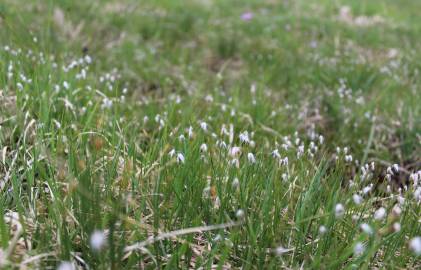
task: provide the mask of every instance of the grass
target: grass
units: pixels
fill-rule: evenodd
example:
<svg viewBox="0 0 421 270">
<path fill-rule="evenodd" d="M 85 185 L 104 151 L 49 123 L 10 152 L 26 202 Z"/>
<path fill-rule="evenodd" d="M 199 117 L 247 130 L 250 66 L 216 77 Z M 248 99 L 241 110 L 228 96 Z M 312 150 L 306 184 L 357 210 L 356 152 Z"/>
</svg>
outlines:
<svg viewBox="0 0 421 270">
<path fill-rule="evenodd" d="M 347 1 L 320 0 L 300 1 L 168 1 L 34 1 L 3 0 L 0 8 L 0 216 L 0 269 L 234 269 L 416 269 L 420 267 L 421 203 L 421 123 L 420 66 L 421 2 L 405 0 Z M 252 12 L 249 20 L 240 18 L 245 12 Z"/>
</svg>

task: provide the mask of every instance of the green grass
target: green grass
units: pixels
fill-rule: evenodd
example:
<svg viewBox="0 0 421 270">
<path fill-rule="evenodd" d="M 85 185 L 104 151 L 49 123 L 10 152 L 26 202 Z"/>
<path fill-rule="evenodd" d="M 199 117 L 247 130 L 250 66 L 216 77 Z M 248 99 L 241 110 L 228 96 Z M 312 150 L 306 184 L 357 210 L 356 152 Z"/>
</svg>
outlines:
<svg viewBox="0 0 421 270">
<path fill-rule="evenodd" d="M 421 2 L 408 0 L 344 1 L 333 0 L 289 1 L 172 1 L 74 1 L 23 1 L 3 0 L 0 6 L 0 216 L 0 269 L 374 269 L 418 269 L 421 265 L 420 253 L 413 249 L 421 232 L 421 116 L 420 73 Z M 240 19 L 244 12 L 253 12 L 253 18 L 248 21 Z M 349 13 L 344 14 L 344 5 L 349 5 Z M 398 164 L 399 170 L 388 168 Z"/>
</svg>

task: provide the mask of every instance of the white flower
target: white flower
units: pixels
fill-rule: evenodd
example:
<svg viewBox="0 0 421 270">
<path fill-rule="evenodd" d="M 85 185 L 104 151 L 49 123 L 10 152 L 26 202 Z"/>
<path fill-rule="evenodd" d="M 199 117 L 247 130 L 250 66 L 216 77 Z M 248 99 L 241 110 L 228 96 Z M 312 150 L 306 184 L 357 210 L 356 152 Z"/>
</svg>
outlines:
<svg viewBox="0 0 421 270">
<path fill-rule="evenodd" d="M 347 163 L 351 163 L 353 159 L 352 156 L 353 155 L 347 155 L 345 156 L 345 160 Z"/>
<path fill-rule="evenodd" d="M 323 225 L 322 224 L 319 228 L 319 234 L 323 235 L 324 234 L 327 232 L 327 228 Z"/>
<path fill-rule="evenodd" d="M 362 191 L 364 193 L 362 194 L 366 194 L 369 193 L 372 189 L 373 185 L 371 183 L 371 185 L 364 187 Z"/>
<path fill-rule="evenodd" d="M 230 155 L 233 157 L 235 157 L 241 154 L 241 148 L 236 146 L 235 146 L 231 148 L 230 151 Z"/>
<path fill-rule="evenodd" d="M 353 200 L 356 205 L 360 205 L 363 201 L 363 199 L 360 195 L 356 194 L 353 195 Z"/>
<path fill-rule="evenodd" d="M 342 204 L 338 203 L 337 205 L 336 203 L 335 210 L 335 216 L 336 218 L 340 218 L 344 215 L 345 211 L 344 206 Z"/>
<path fill-rule="evenodd" d="M 310 149 L 312 150 L 316 147 L 314 142 L 312 140 L 309 145 Z"/>
<path fill-rule="evenodd" d="M 215 209 L 219 209 L 221 204 L 219 196 L 217 196 L 214 201 L 214 204 L 213 205 Z"/>
<path fill-rule="evenodd" d="M 217 145 L 221 148 L 226 149 L 227 148 L 227 144 L 223 141 L 219 141 L 219 144 L 217 140 Z"/>
<path fill-rule="evenodd" d="M 205 101 L 211 103 L 212 103 L 214 99 L 213 98 L 211 95 L 207 95 L 205 98 Z"/>
<path fill-rule="evenodd" d="M 359 242 L 354 246 L 354 255 L 359 256 L 360 256 L 364 253 L 365 249 L 365 247 L 363 243 Z"/>
<path fill-rule="evenodd" d="M 293 249 L 290 248 L 290 249 L 285 248 L 281 246 L 279 246 L 275 251 L 276 255 L 280 256 L 283 255 L 283 254 L 293 250 Z"/>
<path fill-rule="evenodd" d="M 208 127 L 206 122 L 202 122 L 201 121 L 200 126 L 204 131 L 207 131 L 207 127 Z"/>
<path fill-rule="evenodd" d="M 386 214 L 386 209 L 382 207 L 380 208 L 379 209 L 375 211 L 374 215 L 374 219 L 377 220 L 381 220 L 385 218 Z"/>
<path fill-rule="evenodd" d="M 362 223 L 360 226 L 361 230 L 365 233 L 369 235 L 372 235 L 373 234 L 373 230 L 370 225 L 366 223 Z"/>
<path fill-rule="evenodd" d="M 208 148 L 206 144 L 203 143 L 200 147 L 200 151 L 203 152 L 207 152 Z"/>
<path fill-rule="evenodd" d="M 324 138 L 321 134 L 318 139 L 319 139 L 319 144 L 323 144 L 324 142 Z"/>
<path fill-rule="evenodd" d="M 235 158 L 231 160 L 230 164 L 235 167 L 238 168 L 239 168 L 239 160 Z"/>
<path fill-rule="evenodd" d="M 183 163 L 184 165 L 185 159 L 185 158 L 183 154 L 182 153 L 178 153 L 177 156 L 176 161 L 177 159 L 177 163 Z"/>
<path fill-rule="evenodd" d="M 283 166 L 287 166 L 288 164 L 288 157 L 283 158 L 285 159 L 280 159 L 279 164 L 279 165 Z"/>
<path fill-rule="evenodd" d="M 288 180 L 288 174 L 287 173 L 283 173 L 281 177 L 282 177 L 282 179 L 284 182 Z"/>
<path fill-rule="evenodd" d="M 204 188 L 202 192 L 202 196 L 205 200 L 206 199 L 210 198 L 211 191 L 211 188 L 212 187 L 208 186 Z"/>
<path fill-rule="evenodd" d="M 394 172 L 398 173 L 399 171 L 399 165 L 398 164 L 394 164 L 393 163 L 392 168 L 394 171 Z"/>
<path fill-rule="evenodd" d="M 411 173 L 409 178 L 411 182 L 412 181 L 415 188 L 418 184 L 419 178 L 419 174 L 417 173 Z"/>
<path fill-rule="evenodd" d="M 237 189 L 238 188 L 240 183 L 239 184 L 239 179 L 238 178 L 234 178 L 232 182 L 232 187 L 233 189 Z"/>
<path fill-rule="evenodd" d="M 417 236 L 410 240 L 409 247 L 417 256 L 420 256 L 421 254 L 421 237 L 419 236 Z"/>
<path fill-rule="evenodd" d="M 248 153 L 247 156 L 249 162 L 251 163 L 255 163 L 256 161 L 254 155 L 252 153 Z"/>
<path fill-rule="evenodd" d="M 397 222 L 396 221 L 393 225 L 393 229 L 395 232 L 399 232 L 401 229 L 401 224 Z"/>
<path fill-rule="evenodd" d="M 274 158 L 281 158 L 280 153 L 279 155 L 279 151 L 280 150 L 276 149 L 271 152 L 273 153 L 271 153 Z"/>
<path fill-rule="evenodd" d="M 395 205 L 392 210 L 392 211 L 396 216 L 400 216 L 402 212 L 402 209 L 397 205 Z"/>
<path fill-rule="evenodd" d="M 57 270 L 74 270 L 76 269 L 73 263 L 72 263 L 68 261 L 62 261 L 58 267 Z"/>
<path fill-rule="evenodd" d="M 188 137 L 191 138 L 192 138 L 194 134 L 193 132 L 193 128 L 191 125 L 188 129 Z"/>
<path fill-rule="evenodd" d="M 92 62 L 92 58 L 88 55 L 87 54 L 84 58 L 85 62 L 88 64 L 90 64 Z"/>
<path fill-rule="evenodd" d="M 114 102 L 110 99 L 106 97 L 102 100 L 102 103 L 101 108 L 104 109 L 110 109 L 112 107 L 113 103 Z"/>
<path fill-rule="evenodd" d="M 421 201 L 421 187 L 419 187 L 414 191 L 413 195 L 415 200 L 417 201 Z"/>
<path fill-rule="evenodd" d="M 238 209 L 236 213 L 236 217 L 239 219 L 243 219 L 245 215 L 245 214 L 244 210 L 240 209 Z"/>
<path fill-rule="evenodd" d="M 93 250 L 100 250 L 106 243 L 106 237 L 103 231 L 97 230 L 91 234 L 90 241 L 90 245 Z"/>
<path fill-rule="evenodd" d="M 63 82 L 63 86 L 65 89 L 69 89 L 70 88 L 70 84 L 66 81 Z"/>
<path fill-rule="evenodd" d="M 304 145 L 300 145 L 297 150 L 297 159 L 301 158 L 304 153 Z"/>
<path fill-rule="evenodd" d="M 239 134 L 239 136 L 240 142 L 244 143 L 248 143 L 247 144 L 250 142 L 249 136 L 247 131 L 244 132 Z"/>
</svg>

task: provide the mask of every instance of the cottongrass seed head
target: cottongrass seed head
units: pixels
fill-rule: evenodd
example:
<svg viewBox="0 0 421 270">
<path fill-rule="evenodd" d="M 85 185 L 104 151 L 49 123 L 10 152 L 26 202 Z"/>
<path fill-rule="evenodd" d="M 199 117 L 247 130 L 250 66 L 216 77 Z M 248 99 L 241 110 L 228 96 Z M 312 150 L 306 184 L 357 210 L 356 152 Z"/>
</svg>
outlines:
<svg viewBox="0 0 421 270">
<path fill-rule="evenodd" d="M 363 243 L 361 242 L 357 242 L 354 247 L 354 255 L 357 256 L 361 256 L 365 251 L 365 247 Z"/>
<path fill-rule="evenodd" d="M 62 261 L 57 268 L 57 270 L 76 270 L 76 269 L 75 265 L 71 262 L 67 261 Z"/>
<path fill-rule="evenodd" d="M 97 251 L 102 249 L 105 246 L 106 242 L 106 236 L 103 231 L 97 230 L 96 230 L 91 234 L 90 239 L 90 245 L 92 249 Z"/>
<path fill-rule="evenodd" d="M 339 204 L 336 204 L 335 209 L 335 217 L 338 218 L 342 218 L 345 213 L 345 209 L 343 205 L 341 203 L 337 203 Z"/>
<path fill-rule="evenodd" d="M 412 238 L 409 243 L 409 248 L 413 251 L 416 256 L 421 256 L 421 237 L 419 236 Z"/>
</svg>

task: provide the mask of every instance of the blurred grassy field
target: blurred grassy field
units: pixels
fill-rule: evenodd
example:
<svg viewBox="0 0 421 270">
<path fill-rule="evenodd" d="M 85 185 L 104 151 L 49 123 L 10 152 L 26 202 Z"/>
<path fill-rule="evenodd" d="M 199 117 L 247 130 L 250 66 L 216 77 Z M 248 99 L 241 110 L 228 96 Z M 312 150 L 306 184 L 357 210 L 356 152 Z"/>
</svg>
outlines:
<svg viewBox="0 0 421 270">
<path fill-rule="evenodd" d="M 421 266 L 416 244 L 421 234 L 421 84 L 419 71 L 421 60 L 421 1 L 401 0 L 342 1 L 338 0 L 184 1 L 80 1 L 2 0 L 0 6 L 0 211 L 0 268 L 13 269 L 351 269 L 417 269 Z M 378 209 L 387 210 L 380 219 Z"/>
</svg>

